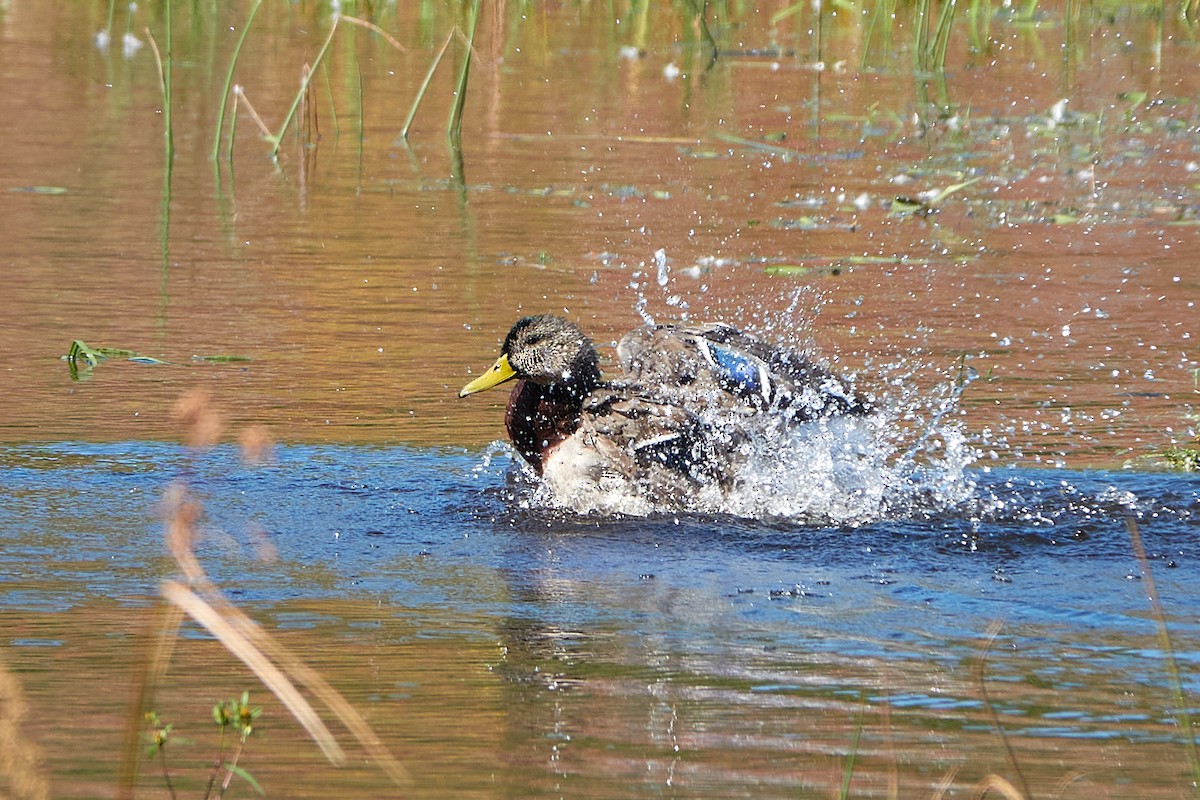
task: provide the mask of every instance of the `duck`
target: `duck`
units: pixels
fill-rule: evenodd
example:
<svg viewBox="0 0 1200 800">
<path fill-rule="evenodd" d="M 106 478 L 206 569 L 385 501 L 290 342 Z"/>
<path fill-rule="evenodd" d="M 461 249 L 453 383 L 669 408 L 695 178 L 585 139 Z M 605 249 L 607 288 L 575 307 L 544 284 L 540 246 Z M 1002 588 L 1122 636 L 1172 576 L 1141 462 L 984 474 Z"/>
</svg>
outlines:
<svg viewBox="0 0 1200 800">
<path fill-rule="evenodd" d="M 505 412 L 505 426 L 514 448 L 554 495 L 576 507 L 610 505 L 583 499 L 585 495 L 617 496 L 629 500 L 618 507 L 636 513 L 683 507 L 700 494 L 726 491 L 740 479 L 739 468 L 756 439 L 785 428 L 834 417 L 864 418 L 873 411 L 872 399 L 855 391 L 849 382 L 806 355 L 766 341 L 722 322 L 646 324 L 624 335 L 616 346 L 619 375 L 605 379 L 595 344 L 578 325 L 562 316 L 544 314 L 521 317 L 510 329 L 492 366 L 459 390 L 460 399 L 514 381 Z"/>
</svg>

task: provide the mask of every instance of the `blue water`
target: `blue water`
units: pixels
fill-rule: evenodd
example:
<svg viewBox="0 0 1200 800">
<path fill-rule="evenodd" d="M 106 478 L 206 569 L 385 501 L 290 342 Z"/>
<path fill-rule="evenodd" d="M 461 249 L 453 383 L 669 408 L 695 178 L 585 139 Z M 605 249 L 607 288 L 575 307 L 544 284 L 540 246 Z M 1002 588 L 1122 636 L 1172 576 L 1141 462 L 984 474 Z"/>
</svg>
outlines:
<svg viewBox="0 0 1200 800">
<path fill-rule="evenodd" d="M 636 634 L 651 631 L 698 652 L 765 643 L 882 656 L 944 642 L 948 659 L 962 656 L 952 642 L 981 634 L 992 620 L 1004 620 L 1006 630 L 1037 629 L 1023 647 L 1055 651 L 1064 640 L 1086 639 L 1091 631 L 1152 637 L 1155 627 L 1125 517 L 1136 519 L 1181 661 L 1198 662 L 1200 587 L 1200 479 L 1188 474 L 999 469 L 973 472 L 974 492 L 954 507 L 850 528 L 706 516 L 598 519 L 524 507 L 527 491 L 506 454 L 394 447 L 284 446 L 268 466 L 244 466 L 233 447 L 196 452 L 168 444 L 128 442 L 105 445 L 72 443 L 7 448 L 0 461 L 0 589 L 7 609 L 64 609 L 98 595 L 144 604 L 175 571 L 165 552 L 159 504 L 166 486 L 181 480 L 206 511 L 198 553 L 214 579 L 238 602 L 263 609 L 294 598 L 373 596 L 409 607 L 460 607 L 471 618 L 518 616 L 576 627 L 600 626 Z M 273 560 L 257 557 L 264 547 L 278 554 Z"/>
<path fill-rule="evenodd" d="M 1199 481 L 1181 474 L 1000 469 L 971 471 L 972 490 L 955 503 L 855 527 L 684 515 L 617 519 L 584 518 L 529 506 L 533 493 L 504 447 L 484 452 L 403 447 L 283 446 L 269 466 L 246 466 L 231 446 L 198 452 L 159 442 L 9 446 L 0 456 L 0 647 L 50 708 L 78 678 L 48 665 L 73 663 L 81 644 L 115 634 L 88 621 L 98 597 L 135 615 L 154 604 L 160 582 L 178 572 L 163 545 L 162 497 L 166 488 L 181 482 L 204 509 L 198 556 L 223 593 L 270 629 L 313 640 L 321 671 L 342 685 L 372 687 L 363 702 L 375 720 L 398 716 L 384 742 L 402 755 L 426 739 L 405 721 L 413 708 L 441 735 L 409 766 L 420 774 L 414 796 L 445 796 L 446 786 L 494 797 L 497 781 L 522 796 L 657 796 L 680 779 L 698 796 L 746 796 L 748 781 L 764 796 L 797 796 L 795 786 L 836 786 L 864 713 L 868 716 L 855 779 L 883 784 L 899 764 L 902 783 L 923 797 L 936 777 L 965 764 L 958 786 L 965 792 L 1003 763 L 996 719 L 1002 722 L 1024 774 L 1043 788 L 1075 770 L 1129 788 L 1128 797 L 1173 796 L 1190 781 L 1179 723 L 1179 688 L 1189 707 L 1200 687 Z M 1125 520 L 1135 518 L 1157 586 L 1179 678 L 1175 681 Z M 109 727 L 56 756 L 64 769 L 86 757 L 102 772 L 114 768 Z M 280 753 L 256 761 L 276 790 L 288 796 L 310 796 Z M 504 718 L 496 744 L 481 748 L 474 733 Z M 116 682 L 123 687 L 132 667 L 119 657 Z"/>
</svg>

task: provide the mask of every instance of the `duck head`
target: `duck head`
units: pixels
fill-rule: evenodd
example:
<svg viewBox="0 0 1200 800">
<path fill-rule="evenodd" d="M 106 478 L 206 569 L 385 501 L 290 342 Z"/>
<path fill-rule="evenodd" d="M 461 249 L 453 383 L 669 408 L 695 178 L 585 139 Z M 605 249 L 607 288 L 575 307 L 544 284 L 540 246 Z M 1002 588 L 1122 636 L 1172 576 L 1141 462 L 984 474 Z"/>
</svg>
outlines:
<svg viewBox="0 0 1200 800">
<path fill-rule="evenodd" d="M 580 400 L 598 386 L 600 379 L 597 353 L 592 343 L 578 326 L 566 319 L 549 314 L 523 317 L 510 330 L 501 349 L 501 354 L 492 367 L 460 390 L 459 397 L 482 391 L 514 379 L 520 379 L 537 385 L 555 394 L 572 396 Z"/>
</svg>

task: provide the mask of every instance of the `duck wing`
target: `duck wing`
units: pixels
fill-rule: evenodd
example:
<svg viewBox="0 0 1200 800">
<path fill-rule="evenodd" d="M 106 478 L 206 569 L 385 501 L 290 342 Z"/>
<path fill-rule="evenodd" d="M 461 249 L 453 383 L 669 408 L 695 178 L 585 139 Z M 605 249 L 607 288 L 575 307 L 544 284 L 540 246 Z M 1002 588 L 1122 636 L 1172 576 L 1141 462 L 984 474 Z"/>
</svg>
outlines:
<svg viewBox="0 0 1200 800">
<path fill-rule="evenodd" d="M 628 380 L 651 387 L 671 398 L 673 402 L 694 404 L 697 408 L 720 408 L 778 412 L 790 420 L 800 422 L 840 414 L 864 415 L 871 410 L 871 403 L 844 380 L 805 355 L 765 342 L 728 325 L 716 323 L 693 327 L 670 325 L 645 326 L 626 335 L 618 345 L 618 357 Z"/>
<path fill-rule="evenodd" d="M 710 426 L 698 415 L 667 396 L 658 395 L 652 391 L 627 385 L 611 385 L 593 393 L 588 399 L 581 420 L 589 433 L 618 447 L 632 459 L 639 469 L 666 469 L 697 480 L 711 478 L 709 467 L 712 458 L 713 438 Z"/>
<path fill-rule="evenodd" d="M 626 384 L 604 384 L 586 398 L 574 432 L 548 454 L 543 475 L 558 497 L 585 507 L 610 507 L 611 498 L 637 498 L 636 502 L 649 503 L 638 513 L 647 513 L 655 508 L 676 507 L 708 487 L 728 486 L 733 479 L 736 451 L 696 413 L 649 390 Z"/>
</svg>

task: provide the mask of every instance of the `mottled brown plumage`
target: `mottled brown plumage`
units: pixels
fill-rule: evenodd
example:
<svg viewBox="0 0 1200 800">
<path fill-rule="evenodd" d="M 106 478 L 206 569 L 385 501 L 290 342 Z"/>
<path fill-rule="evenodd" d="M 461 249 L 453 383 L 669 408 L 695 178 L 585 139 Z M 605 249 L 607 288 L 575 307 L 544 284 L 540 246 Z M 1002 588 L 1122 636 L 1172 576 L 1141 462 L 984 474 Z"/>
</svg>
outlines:
<svg viewBox="0 0 1200 800">
<path fill-rule="evenodd" d="M 777 425 L 792 425 L 835 415 L 863 416 L 871 410 L 868 401 L 851 391 L 846 382 L 805 356 L 767 343 L 722 323 L 691 327 L 668 325 L 645 326 L 626 335 L 617 346 L 622 373 L 608 382 L 601 379 L 598 356 L 590 340 L 574 323 L 559 317 L 545 315 L 522 318 L 509 332 L 494 367 L 461 390 L 460 397 L 515 379 L 506 414 L 506 427 L 517 451 L 540 473 L 559 487 L 608 485 L 617 491 L 632 490 L 652 503 L 734 480 L 748 439 Z"/>
</svg>

